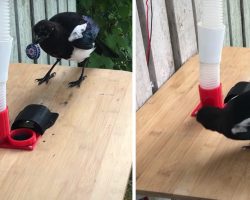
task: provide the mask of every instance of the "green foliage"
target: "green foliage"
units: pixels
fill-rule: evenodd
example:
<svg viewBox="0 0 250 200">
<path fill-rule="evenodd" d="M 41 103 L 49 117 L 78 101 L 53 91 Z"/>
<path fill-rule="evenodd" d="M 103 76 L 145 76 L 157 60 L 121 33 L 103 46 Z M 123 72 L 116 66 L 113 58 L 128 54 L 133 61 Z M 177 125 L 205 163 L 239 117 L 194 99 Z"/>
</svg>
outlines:
<svg viewBox="0 0 250 200">
<path fill-rule="evenodd" d="M 113 69 L 121 70 L 132 71 L 132 0 L 77 0 L 77 4 L 78 12 L 84 15 L 89 15 L 97 22 L 101 29 L 99 35 L 102 41 L 119 55 L 119 58 L 110 58 L 102 56 L 97 55 L 96 53 L 92 53 L 90 60 L 89 67 L 95 67 Z"/>
</svg>

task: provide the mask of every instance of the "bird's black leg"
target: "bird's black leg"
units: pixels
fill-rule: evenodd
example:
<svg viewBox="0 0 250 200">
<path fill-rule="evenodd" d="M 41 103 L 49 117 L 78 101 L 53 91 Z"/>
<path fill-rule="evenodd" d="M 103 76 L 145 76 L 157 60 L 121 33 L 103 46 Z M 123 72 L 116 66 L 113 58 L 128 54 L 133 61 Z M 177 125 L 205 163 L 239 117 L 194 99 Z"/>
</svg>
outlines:
<svg viewBox="0 0 250 200">
<path fill-rule="evenodd" d="M 87 67 L 89 60 L 89 58 L 87 58 L 86 60 L 85 58 L 83 65 L 81 74 L 78 80 L 77 81 L 69 82 L 69 87 L 76 87 L 74 86 L 80 87 L 80 86 L 82 82 L 87 76 L 84 75 L 84 69 L 86 65 Z"/>
<path fill-rule="evenodd" d="M 39 83 L 37 84 L 40 85 L 45 82 L 46 82 L 46 85 L 48 83 L 50 79 L 54 77 L 56 74 L 55 72 L 51 74 L 51 73 L 54 68 L 58 63 L 58 61 L 59 63 L 61 59 L 57 59 L 57 60 L 46 74 L 43 78 L 37 79 L 35 80 Z"/>
</svg>

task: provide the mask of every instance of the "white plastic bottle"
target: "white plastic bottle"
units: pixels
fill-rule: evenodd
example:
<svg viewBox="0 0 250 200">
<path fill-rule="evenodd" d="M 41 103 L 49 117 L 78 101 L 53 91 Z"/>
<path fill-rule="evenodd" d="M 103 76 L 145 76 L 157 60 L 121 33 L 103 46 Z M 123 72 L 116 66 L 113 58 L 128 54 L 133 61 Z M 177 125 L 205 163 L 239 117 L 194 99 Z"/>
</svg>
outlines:
<svg viewBox="0 0 250 200">
<path fill-rule="evenodd" d="M 200 69 L 200 86 L 204 89 L 214 89 L 220 85 L 220 64 L 225 30 L 225 26 L 223 23 L 223 0 L 203 0 L 202 9 L 202 15 L 201 22 L 198 23 L 198 33 L 199 47 Z"/>
<path fill-rule="evenodd" d="M 10 35 L 10 23 L 9 8 L 10 10 L 9 4 L 9 0 L 1 0 L 0 3 L 0 14 L 1 12 L 0 22 L 1 26 L 0 27 L 0 141 L 2 141 L 6 138 L 9 133 L 10 130 L 9 123 L 8 111 L 6 103 L 6 85 L 8 78 L 8 71 L 11 52 L 12 44 L 12 38 Z"/>
<path fill-rule="evenodd" d="M 200 70 L 199 85 L 200 103 L 195 109 L 192 114 L 192 116 L 195 116 L 200 108 L 204 106 L 208 106 L 223 107 L 222 94 L 222 88 L 220 80 L 220 66 L 224 37 L 225 30 L 225 26 L 223 23 L 223 0 L 202 0 L 202 15 L 201 22 L 198 23 L 198 36 L 199 50 Z"/>
</svg>

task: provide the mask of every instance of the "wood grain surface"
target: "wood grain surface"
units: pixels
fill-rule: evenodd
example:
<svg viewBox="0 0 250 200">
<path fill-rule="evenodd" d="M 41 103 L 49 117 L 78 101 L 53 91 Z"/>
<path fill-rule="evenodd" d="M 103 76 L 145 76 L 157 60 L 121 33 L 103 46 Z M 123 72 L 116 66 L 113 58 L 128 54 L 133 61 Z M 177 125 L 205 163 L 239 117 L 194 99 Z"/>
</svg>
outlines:
<svg viewBox="0 0 250 200">
<path fill-rule="evenodd" d="M 68 88 L 67 83 L 78 78 L 81 68 L 58 67 L 56 77 L 51 80 L 48 85 L 37 86 L 35 78 L 42 77 L 50 67 L 46 65 L 24 64 L 12 64 L 10 67 L 7 96 L 11 122 L 25 106 L 36 103 L 45 105 L 54 112 L 59 112 L 59 118 L 53 127 L 47 130 L 40 140 L 34 151 L 27 151 L 0 149 L 0 199 L 10 200 L 32 200 L 57 199 L 64 200 L 75 199 L 101 200 L 105 199 L 112 200 L 122 200 L 125 192 L 132 161 L 132 150 L 131 117 L 132 113 L 131 102 L 131 72 L 96 69 L 86 69 L 87 79 L 82 83 L 81 88 Z"/>
<path fill-rule="evenodd" d="M 249 145 L 249 141 L 234 141 L 226 138 L 218 133 L 204 129 L 190 114 L 198 102 L 198 85 L 199 67 L 198 56 L 196 55 L 183 65 L 179 71 L 165 84 L 160 89 L 156 94 L 152 96 L 142 108 L 137 113 L 137 192 L 151 196 L 166 197 L 180 199 L 225 199 L 246 200 L 250 199 L 250 151 L 245 150 L 241 147 Z M 238 81 L 250 81 L 250 48 L 233 48 L 228 47 L 223 50 L 221 70 L 221 77 L 224 95 Z"/>
</svg>

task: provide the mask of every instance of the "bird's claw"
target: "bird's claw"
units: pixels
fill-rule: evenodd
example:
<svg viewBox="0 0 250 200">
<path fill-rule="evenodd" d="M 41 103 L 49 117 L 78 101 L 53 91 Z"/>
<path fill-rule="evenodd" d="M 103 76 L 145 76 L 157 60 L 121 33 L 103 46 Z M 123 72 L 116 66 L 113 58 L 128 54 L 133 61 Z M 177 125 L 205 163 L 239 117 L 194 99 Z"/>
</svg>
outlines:
<svg viewBox="0 0 250 200">
<path fill-rule="evenodd" d="M 45 82 L 46 82 L 47 85 L 49 81 L 49 80 L 54 77 L 55 77 L 56 73 L 57 72 L 54 72 L 50 74 L 46 74 L 43 78 L 37 79 L 35 80 L 39 83 L 37 84 L 40 85 Z"/>
<path fill-rule="evenodd" d="M 69 82 L 68 85 L 70 88 L 75 87 L 80 87 L 83 80 L 86 80 L 84 79 L 88 76 L 85 76 L 81 77 L 76 81 Z"/>
</svg>

